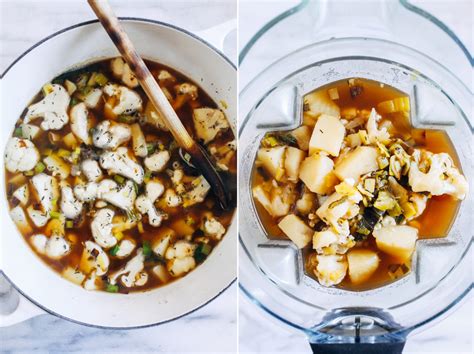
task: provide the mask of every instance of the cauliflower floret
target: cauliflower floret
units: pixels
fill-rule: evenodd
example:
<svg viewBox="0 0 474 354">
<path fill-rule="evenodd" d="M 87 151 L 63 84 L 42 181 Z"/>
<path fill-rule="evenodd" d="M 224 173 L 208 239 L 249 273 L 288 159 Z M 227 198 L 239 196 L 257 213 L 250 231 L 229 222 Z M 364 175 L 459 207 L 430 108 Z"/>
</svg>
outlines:
<svg viewBox="0 0 474 354">
<path fill-rule="evenodd" d="M 173 245 L 168 247 L 165 254 L 165 258 L 167 259 L 167 268 L 170 274 L 175 277 L 186 273 L 195 268 L 196 264 L 195 260 L 193 256 L 197 245 L 184 240 L 179 240 Z"/>
<path fill-rule="evenodd" d="M 377 114 L 376 109 L 372 108 L 366 127 L 367 128 L 368 138 L 369 142 L 373 144 L 378 141 L 382 143 L 382 144 L 386 143 L 390 141 L 390 135 L 385 127 L 382 127 L 379 131 L 377 124 L 381 117 L 381 116 Z"/>
<path fill-rule="evenodd" d="M 132 253 L 136 246 L 135 240 L 131 239 L 122 239 L 118 246 L 118 250 L 115 255 L 117 257 L 122 259 L 127 257 Z"/>
<path fill-rule="evenodd" d="M 168 249 L 171 239 L 172 239 L 176 236 L 176 232 L 174 230 L 164 226 L 160 228 L 159 228 L 152 243 L 152 249 L 155 254 L 163 258 L 164 258 L 167 249 Z"/>
<path fill-rule="evenodd" d="M 165 192 L 164 196 L 164 200 L 165 200 L 167 206 L 173 208 L 173 207 L 177 207 L 183 203 L 182 199 L 172 188 L 168 188 Z"/>
<path fill-rule="evenodd" d="M 10 210 L 10 215 L 13 221 L 14 221 L 18 228 L 23 234 L 28 233 L 32 231 L 31 227 L 27 219 L 24 211 L 22 207 L 20 206 L 16 206 L 16 207 Z"/>
<path fill-rule="evenodd" d="M 206 179 L 201 175 L 194 179 L 191 183 L 192 189 L 184 195 L 184 206 L 187 207 L 204 201 L 210 189 L 210 186 Z"/>
<path fill-rule="evenodd" d="M 336 187 L 336 192 L 329 196 L 316 211 L 317 216 L 335 229 L 338 234 L 348 236 L 349 234 L 349 225 L 347 220 L 355 216 L 359 210 L 358 203 L 362 200 L 362 196 L 358 190 L 352 185 L 355 182 L 351 179 L 347 179 Z"/>
<path fill-rule="evenodd" d="M 98 283 L 99 278 L 96 271 L 92 271 L 84 282 L 83 285 L 83 287 L 87 290 L 91 291 L 92 290 L 99 290 L 100 288 L 97 283 Z"/>
<path fill-rule="evenodd" d="M 167 269 L 170 274 L 174 277 L 175 277 L 179 276 L 188 272 L 196 267 L 196 263 L 194 257 L 190 256 L 186 256 L 188 257 L 180 258 L 176 258 L 168 261 L 167 264 Z"/>
<path fill-rule="evenodd" d="M 161 172 L 166 166 L 166 165 L 170 159 L 170 154 L 168 151 L 164 150 L 165 151 L 160 151 L 156 152 L 150 156 L 145 158 L 144 163 L 147 168 L 148 169 L 153 172 Z"/>
<path fill-rule="evenodd" d="M 118 174 L 130 179 L 134 181 L 138 184 L 142 184 L 144 177 L 144 171 L 141 165 L 136 162 L 128 156 L 128 149 L 125 147 L 119 147 L 115 152 L 111 151 L 105 152 L 101 155 L 100 159 L 100 163 L 101 167 L 107 170 L 109 174 Z"/>
<path fill-rule="evenodd" d="M 124 84 L 131 88 L 134 88 L 138 86 L 138 81 L 137 79 L 131 70 L 128 64 L 124 62 L 124 61 L 121 57 L 117 57 L 111 61 L 111 69 L 115 77 L 121 79 Z"/>
<path fill-rule="evenodd" d="M 149 224 L 155 227 L 160 226 L 163 220 L 167 215 L 165 214 L 155 208 L 154 203 L 157 198 L 163 194 L 164 188 L 163 184 L 159 182 L 155 181 L 150 181 L 146 186 L 146 194 L 140 196 L 136 199 L 135 205 L 139 212 L 144 215 L 148 213 L 148 218 Z"/>
<path fill-rule="evenodd" d="M 104 193 L 98 192 L 98 197 L 108 202 L 113 205 L 122 209 L 128 211 L 132 210 L 136 199 L 136 193 L 135 188 L 133 182 L 128 180 L 125 184 L 121 187 L 115 184 L 115 188 Z M 100 187 L 99 185 L 99 190 L 101 190 L 102 181 Z"/>
<path fill-rule="evenodd" d="M 69 253 L 71 249 L 69 242 L 61 235 L 53 235 L 49 238 L 42 234 L 34 234 L 30 239 L 33 246 L 37 251 L 39 253 L 47 256 L 52 259 L 59 259 L 63 257 Z"/>
<path fill-rule="evenodd" d="M 42 227 L 46 225 L 49 219 L 49 215 L 41 211 L 37 210 L 34 209 L 32 205 L 30 205 L 27 209 L 28 216 L 29 216 L 33 223 L 36 227 Z"/>
<path fill-rule="evenodd" d="M 107 273 L 109 267 L 110 261 L 107 254 L 99 245 L 92 241 L 87 241 L 84 243 L 84 247 L 80 262 L 79 267 L 85 274 L 89 274 L 93 272 L 98 276 L 101 276 Z"/>
<path fill-rule="evenodd" d="M 102 176 L 102 172 L 97 161 L 90 159 L 86 159 L 88 160 L 84 160 L 81 164 L 81 169 L 88 180 L 92 182 L 97 182 Z"/>
<path fill-rule="evenodd" d="M 314 233 L 313 238 L 313 247 L 317 252 L 318 254 L 322 254 L 329 255 L 337 253 L 338 254 L 343 254 L 347 252 L 349 248 L 353 246 L 354 244 L 352 236 L 346 234 L 342 235 L 337 233 L 331 228 L 327 228 L 327 229 Z"/>
<path fill-rule="evenodd" d="M 124 286 L 128 287 L 145 285 L 148 277 L 147 273 L 143 271 L 144 267 L 144 263 L 145 257 L 143 253 L 141 248 L 137 250 L 137 255 L 130 260 L 123 268 L 111 275 L 110 280 L 110 284 L 116 284 L 119 277 Z"/>
<path fill-rule="evenodd" d="M 19 204 L 23 206 L 24 206 L 28 203 L 30 194 L 29 191 L 28 185 L 26 184 L 24 184 L 13 192 L 12 196 L 21 203 Z"/>
<path fill-rule="evenodd" d="M 66 218 L 70 219 L 74 219 L 80 215 L 82 211 L 83 203 L 75 198 L 72 188 L 66 185 L 61 187 L 61 200 L 60 207 L 63 214 Z"/>
<path fill-rule="evenodd" d="M 87 108 L 95 108 L 98 104 L 102 95 L 102 90 L 98 88 L 93 88 L 84 98 L 84 103 Z"/>
<path fill-rule="evenodd" d="M 37 118 L 43 118 L 41 125 L 42 130 L 58 130 L 68 123 L 69 119 L 67 112 L 70 100 L 70 97 L 64 87 L 60 85 L 54 84 L 51 87 L 51 92 L 46 95 L 42 100 L 34 104 L 30 105 L 24 119 L 24 123 L 28 123 Z"/>
<path fill-rule="evenodd" d="M 93 142 L 89 134 L 88 111 L 86 104 L 82 102 L 73 106 L 70 112 L 71 121 L 70 125 L 72 131 L 75 135 L 78 138 L 84 143 L 89 145 Z"/>
<path fill-rule="evenodd" d="M 89 202 L 94 201 L 97 197 L 98 191 L 98 187 L 97 183 L 93 182 L 89 182 L 89 183 L 82 185 L 76 185 L 74 188 L 74 193 L 77 199 L 82 202 Z"/>
<path fill-rule="evenodd" d="M 165 256 L 165 258 L 169 260 L 175 258 L 182 258 L 193 255 L 196 247 L 196 245 L 188 241 L 184 240 L 179 240 L 167 249 Z"/>
<path fill-rule="evenodd" d="M 115 214 L 113 210 L 105 208 L 98 211 L 95 216 L 91 224 L 91 229 L 93 237 L 97 244 L 104 248 L 111 248 L 117 243 L 117 239 L 113 236 L 112 231 L 112 220 Z"/>
<path fill-rule="evenodd" d="M 204 144 L 206 144 L 215 139 L 215 138 L 220 132 L 229 128 L 229 124 L 223 112 L 217 109 L 207 108 L 198 108 L 193 110 L 193 120 L 196 133 L 199 139 L 203 140 Z"/>
<path fill-rule="evenodd" d="M 131 136 L 131 131 L 130 127 L 126 124 L 112 122 L 108 120 L 104 120 L 96 126 L 93 132 L 93 144 L 97 147 L 103 149 L 109 149 L 113 150 L 122 144 L 130 140 Z"/>
<path fill-rule="evenodd" d="M 174 87 L 177 95 L 187 95 L 190 99 L 194 100 L 197 99 L 198 95 L 198 90 L 197 86 L 194 85 L 189 83 L 183 83 Z"/>
<path fill-rule="evenodd" d="M 135 205 L 138 210 L 141 214 L 148 214 L 148 220 L 150 225 L 156 227 L 160 226 L 164 218 L 164 214 L 156 210 L 156 209 L 152 201 L 144 195 L 140 195 L 136 200 Z"/>
<path fill-rule="evenodd" d="M 438 195 L 447 194 L 461 200 L 464 199 L 468 191 L 469 186 L 465 178 L 454 165 L 452 160 L 449 155 L 445 153 L 433 154 L 430 153 L 426 154 L 430 165 L 428 172 L 424 173 L 420 171 L 418 162 L 420 155 L 420 151 L 416 149 L 413 156 L 416 160 L 411 162 L 409 173 L 409 184 L 414 192 L 428 192 L 434 195 Z"/>
<path fill-rule="evenodd" d="M 54 204 L 57 200 L 59 196 L 58 184 L 55 178 L 44 173 L 40 173 L 31 178 L 31 182 L 36 192 L 37 197 L 43 209 L 43 212 L 49 215 L 50 211 L 53 211 Z"/>
<path fill-rule="evenodd" d="M 107 84 L 104 88 L 104 93 L 109 96 L 118 96 L 119 100 L 118 104 L 112 108 L 112 112 L 116 115 L 125 114 L 129 114 L 142 109 L 142 100 L 138 93 L 124 86 L 120 86 L 115 84 Z"/>
<path fill-rule="evenodd" d="M 160 181 L 156 180 L 149 181 L 146 185 L 145 189 L 147 197 L 153 202 L 155 202 L 164 192 L 164 186 Z"/>
<path fill-rule="evenodd" d="M 38 162 L 40 158 L 39 153 L 34 144 L 30 140 L 11 137 L 6 146 L 5 153 L 5 164 L 8 171 L 13 173 L 20 172 L 28 171 L 34 168 Z"/>
<path fill-rule="evenodd" d="M 317 255 L 317 259 L 318 263 L 316 269 L 314 269 L 314 272 L 318 278 L 320 284 L 327 287 L 335 285 L 340 283 L 344 278 L 347 272 L 348 264 L 345 256 L 339 255 Z"/>
<path fill-rule="evenodd" d="M 213 217 L 206 219 L 204 223 L 204 233 L 207 235 L 217 239 L 220 240 L 225 233 L 226 231 L 224 227 L 218 220 Z"/>
<path fill-rule="evenodd" d="M 38 126 L 30 124 L 23 123 L 22 125 L 21 123 L 21 129 L 23 138 L 31 140 L 35 139 L 37 137 L 41 130 Z"/>
</svg>

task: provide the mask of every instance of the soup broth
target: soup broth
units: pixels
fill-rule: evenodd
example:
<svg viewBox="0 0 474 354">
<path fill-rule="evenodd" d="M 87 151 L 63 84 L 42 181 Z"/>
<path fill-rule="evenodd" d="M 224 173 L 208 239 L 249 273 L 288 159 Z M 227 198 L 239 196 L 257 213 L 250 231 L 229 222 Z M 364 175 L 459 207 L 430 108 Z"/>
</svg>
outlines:
<svg viewBox="0 0 474 354">
<path fill-rule="evenodd" d="M 292 131 L 265 134 L 257 155 L 252 183 L 256 210 L 269 238 L 292 240 L 303 252 L 306 273 L 326 286 L 335 286 L 350 290 L 366 290 L 385 285 L 409 273 L 416 239 L 445 237 L 456 215 L 460 201 L 467 191 L 467 183 L 457 170 L 452 170 L 453 176 L 444 173 L 440 178 L 456 185 L 459 178 L 458 192 L 438 191 L 435 186 L 423 186 L 410 171 L 419 167 L 428 179 L 430 169 L 437 157 L 445 159 L 450 169 L 460 165 L 456 153 L 446 133 L 439 130 L 416 129 L 411 126 L 409 98 L 402 92 L 378 82 L 357 78 L 335 82 L 320 88 L 304 97 L 303 125 Z M 411 246 L 397 244 L 404 234 Z M 392 240 L 392 233 L 399 234 L 398 239 Z M 432 155 L 444 152 L 450 156 Z"/>
<path fill-rule="evenodd" d="M 132 74 L 120 57 L 98 62 L 56 78 L 35 97 L 17 122 L 10 145 L 16 148 L 30 148 L 29 153 L 38 154 L 37 161 L 29 162 L 24 155 L 19 163 L 7 163 L 15 158 L 13 150 L 6 150 L 6 177 L 7 195 L 13 218 L 28 244 L 48 265 L 68 279 L 90 290 L 126 293 L 159 287 L 185 275 L 205 260 L 222 238 L 231 223 L 234 210 L 222 211 L 206 180 L 190 165 Z M 173 69 L 152 61 L 145 61 L 189 133 L 202 143 L 225 175 L 234 181 L 236 172 L 236 147 L 234 135 L 224 114 L 213 101 L 196 83 Z M 46 118 L 37 104 L 63 105 L 67 122 L 61 126 L 48 127 Z M 211 119 L 219 124 L 211 137 L 197 133 L 196 124 L 205 125 Z M 51 105 L 53 119 L 59 115 Z"/>
</svg>

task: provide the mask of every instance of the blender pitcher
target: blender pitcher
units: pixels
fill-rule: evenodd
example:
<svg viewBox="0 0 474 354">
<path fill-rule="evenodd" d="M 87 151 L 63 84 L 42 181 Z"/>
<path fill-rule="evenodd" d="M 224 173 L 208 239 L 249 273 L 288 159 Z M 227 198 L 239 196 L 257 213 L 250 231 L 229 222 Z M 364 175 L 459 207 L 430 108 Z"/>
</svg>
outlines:
<svg viewBox="0 0 474 354">
<path fill-rule="evenodd" d="M 239 169 L 239 216 L 240 288 L 255 304 L 280 321 L 305 333 L 315 353 L 401 353 L 408 335 L 440 319 L 468 294 L 472 286 L 472 262 L 473 208 L 472 191 L 461 204 L 446 238 L 418 239 L 410 273 L 402 279 L 376 289 L 356 292 L 335 288 L 325 288 L 305 273 L 302 254 L 290 240 L 277 240 L 267 233 L 259 219 L 251 193 L 253 166 L 260 141 L 266 132 L 295 129 L 302 122 L 303 95 L 331 82 L 355 77 L 375 80 L 389 85 L 409 95 L 411 103 L 411 124 L 418 128 L 445 130 L 454 146 L 461 168 L 472 189 L 473 169 L 472 156 L 472 93 L 469 87 L 473 60 L 459 41 L 431 18 L 420 16 L 408 2 L 387 1 L 325 1 L 303 2 L 274 20 L 257 34 L 241 52 L 241 83 L 247 84 L 240 93 Z M 279 38 L 278 49 L 270 46 L 275 37 Z M 306 29 L 300 36 L 296 30 L 303 23 Z"/>
</svg>

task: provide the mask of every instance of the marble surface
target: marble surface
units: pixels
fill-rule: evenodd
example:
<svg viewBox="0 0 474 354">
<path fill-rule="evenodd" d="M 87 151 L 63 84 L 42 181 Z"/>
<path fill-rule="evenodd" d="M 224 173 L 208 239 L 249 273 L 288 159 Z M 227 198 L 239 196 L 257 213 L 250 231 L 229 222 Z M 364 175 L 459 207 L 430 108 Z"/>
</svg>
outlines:
<svg viewBox="0 0 474 354">
<path fill-rule="evenodd" d="M 223 294 L 206 306 L 179 320 L 150 328 L 135 330 L 104 330 L 78 325 L 50 315 L 42 315 L 12 326 L 0 329 L 0 353 L 55 353 L 76 352 L 91 353 L 95 352 L 108 353 L 116 352 L 129 353 L 136 352 L 145 353 L 168 352 L 235 352 L 237 345 L 237 286 L 235 282 Z M 85 1 L 46 1 L 0 0 L 0 72 L 3 72 L 14 59 L 39 40 L 63 28 L 95 18 Z M 236 3 L 230 0 L 198 1 L 189 0 L 183 1 L 109 0 L 119 16 L 150 18 L 171 23 L 194 32 L 199 32 L 232 20 L 236 18 Z M 236 31 L 226 39 L 224 50 L 231 58 L 235 60 L 236 48 Z"/>
<path fill-rule="evenodd" d="M 306 336 L 274 319 L 250 302 L 248 298 L 241 293 L 239 297 L 239 346 L 240 352 L 293 353 L 311 353 Z M 451 314 L 440 322 L 422 332 L 409 337 L 404 353 L 451 353 L 473 353 L 473 315 L 474 311 L 471 290 L 471 296 Z M 472 14 L 473 2 L 469 0 L 448 1 L 444 0 L 418 0 L 413 3 L 433 13 L 448 24 L 451 28 L 463 41 L 472 54 L 473 48 L 473 21 L 467 14 Z M 297 1 L 259 1 L 239 0 L 239 49 L 243 48 L 251 37 L 265 24 L 277 15 L 299 2 Z M 261 63 L 253 65 L 247 63 L 245 66 L 250 72 L 240 72 L 240 89 L 259 71 L 255 68 Z M 252 57 L 264 61 L 269 59 L 266 55 L 271 56 L 267 53 L 263 53 L 262 57 Z M 299 38 L 290 38 L 298 42 Z M 274 48 L 280 48 L 277 42 Z"/>
</svg>

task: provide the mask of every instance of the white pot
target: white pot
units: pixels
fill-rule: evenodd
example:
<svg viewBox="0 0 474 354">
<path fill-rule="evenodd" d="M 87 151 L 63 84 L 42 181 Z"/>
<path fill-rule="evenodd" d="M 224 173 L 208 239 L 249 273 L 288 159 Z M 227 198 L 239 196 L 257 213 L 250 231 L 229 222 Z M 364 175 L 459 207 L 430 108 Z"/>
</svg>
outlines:
<svg viewBox="0 0 474 354">
<path fill-rule="evenodd" d="M 34 303 L 48 312 L 78 323 L 104 327 L 126 328 L 147 326 L 170 321 L 193 311 L 215 298 L 236 279 L 236 216 L 226 235 L 207 260 L 190 274 L 168 285 L 151 291 L 125 295 L 88 291 L 64 279 L 44 263 L 30 248 L 9 217 L 5 191 L 4 161 L 2 153 L 2 173 L 0 188 L 2 195 L 0 203 L 1 221 L 1 249 L 0 268 L 16 289 Z M 101 26 L 94 20 L 64 30 L 39 43 L 21 57 L 8 68 L 2 80 L 1 135 L 2 152 L 16 121 L 28 103 L 44 84 L 59 74 L 79 65 L 105 58 L 117 56 L 118 52 Z M 123 25 L 139 52 L 144 58 L 154 60 L 171 67 L 197 82 L 216 102 L 224 101 L 228 104 L 225 111 L 235 130 L 237 104 L 236 99 L 237 80 L 235 67 L 220 53 L 201 39 L 185 31 L 169 25 L 146 20 L 131 19 L 122 21 Z"/>
</svg>

